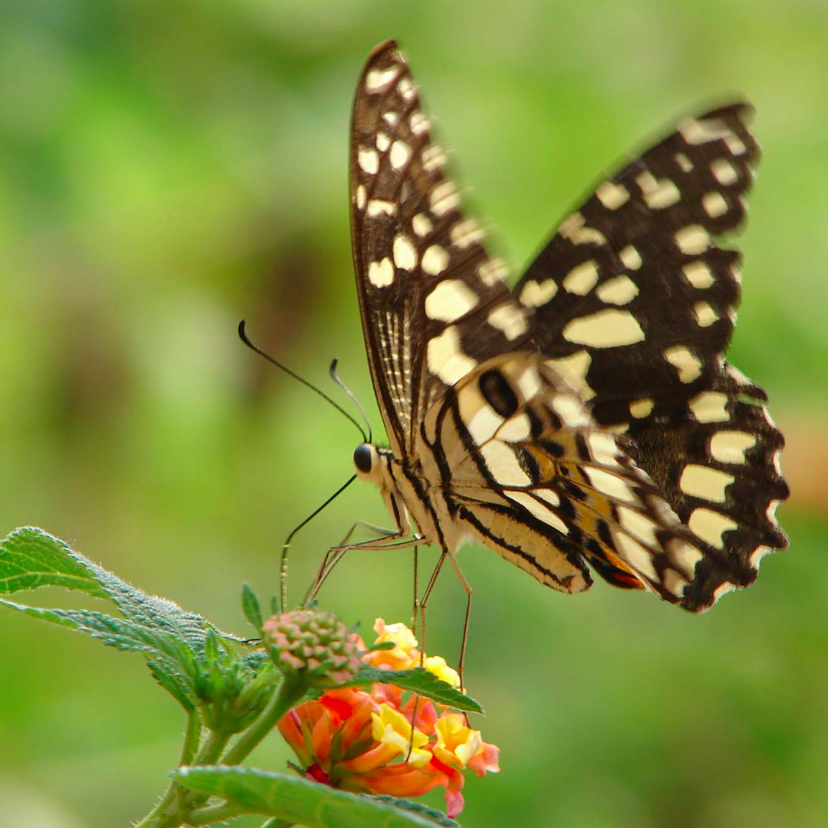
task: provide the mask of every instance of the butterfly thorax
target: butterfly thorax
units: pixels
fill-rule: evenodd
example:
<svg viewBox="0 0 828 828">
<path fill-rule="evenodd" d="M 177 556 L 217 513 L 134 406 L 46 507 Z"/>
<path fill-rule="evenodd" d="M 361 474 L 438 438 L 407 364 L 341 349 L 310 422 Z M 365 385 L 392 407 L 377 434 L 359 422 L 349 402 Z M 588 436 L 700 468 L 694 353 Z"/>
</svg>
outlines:
<svg viewBox="0 0 828 828">
<path fill-rule="evenodd" d="M 422 537 L 425 543 L 434 544 L 455 552 L 471 536 L 468 530 L 455 521 L 457 510 L 449 499 L 439 471 L 433 463 L 426 470 L 418 459 L 411 460 L 407 457 L 397 457 L 392 450 L 363 442 L 354 452 L 354 462 L 357 476 L 377 487 L 398 532 L 403 536 L 414 531 L 412 525 L 416 526 L 416 534 Z"/>
</svg>

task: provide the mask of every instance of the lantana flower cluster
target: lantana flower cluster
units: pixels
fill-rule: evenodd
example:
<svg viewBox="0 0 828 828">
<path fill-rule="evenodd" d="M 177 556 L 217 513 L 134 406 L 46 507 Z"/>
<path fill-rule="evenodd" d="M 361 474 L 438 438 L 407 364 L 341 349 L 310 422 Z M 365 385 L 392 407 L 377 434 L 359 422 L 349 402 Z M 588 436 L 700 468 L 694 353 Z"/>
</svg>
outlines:
<svg viewBox="0 0 828 828">
<path fill-rule="evenodd" d="M 376 683 L 367 688 L 335 688 L 293 709 L 280 720 L 278 727 L 295 752 L 308 778 L 348 791 L 407 797 L 420 796 L 439 786 L 444 786 L 447 813 L 451 818 L 461 812 L 464 802 L 461 792 L 464 782 L 463 770 L 469 769 L 479 776 L 498 771 L 498 748 L 482 740 L 480 732 L 469 727 L 465 716 L 393 685 Z M 421 665 L 454 687 L 459 687 L 459 676 L 441 657 L 422 657 L 412 631 L 403 624 L 387 624 L 378 618 L 373 628 L 377 634 L 376 643 L 392 643 L 392 648 L 367 652 L 362 657 L 363 662 L 378 669 L 407 670 Z M 359 637 L 353 636 L 361 650 L 365 649 Z"/>
</svg>

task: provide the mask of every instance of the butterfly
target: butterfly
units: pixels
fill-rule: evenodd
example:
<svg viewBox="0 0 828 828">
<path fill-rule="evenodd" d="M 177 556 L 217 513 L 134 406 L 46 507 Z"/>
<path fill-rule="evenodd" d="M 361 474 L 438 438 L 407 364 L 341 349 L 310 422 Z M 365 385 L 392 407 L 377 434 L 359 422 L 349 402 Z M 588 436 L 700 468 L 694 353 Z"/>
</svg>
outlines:
<svg viewBox="0 0 828 828">
<path fill-rule="evenodd" d="M 788 545 L 774 512 L 789 492 L 778 465 L 784 439 L 766 410 L 766 393 L 725 360 L 740 292 L 740 253 L 717 245 L 715 238 L 741 224 L 760 149 L 747 128 L 751 107 L 739 102 L 679 122 L 675 131 L 603 181 L 560 225 L 514 287 L 507 287 L 505 264 L 485 252 L 485 230 L 462 210 L 460 191 L 445 171 L 447 153 L 436 143 L 408 64 L 391 40 L 374 49 L 361 73 L 354 101 L 350 153 L 351 232 L 357 291 L 371 376 L 389 444 L 386 449 L 365 441 L 353 452 L 357 475 L 378 487 L 396 527 L 388 536 L 354 546 L 434 544 L 450 557 L 469 540 L 482 544 L 553 589 L 574 594 L 590 588 L 592 571 L 617 587 L 650 591 L 695 613 L 707 609 L 724 593 L 753 583 L 763 554 Z"/>
</svg>

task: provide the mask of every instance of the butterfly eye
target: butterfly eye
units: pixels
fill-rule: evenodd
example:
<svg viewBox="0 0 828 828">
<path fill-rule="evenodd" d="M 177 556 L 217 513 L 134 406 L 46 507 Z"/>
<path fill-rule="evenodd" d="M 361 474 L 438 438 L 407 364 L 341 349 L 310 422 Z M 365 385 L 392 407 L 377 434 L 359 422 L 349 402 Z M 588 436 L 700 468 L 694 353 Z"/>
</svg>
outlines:
<svg viewBox="0 0 828 828">
<path fill-rule="evenodd" d="M 353 457 L 354 463 L 358 471 L 364 474 L 370 473 L 372 468 L 373 455 L 372 446 L 366 443 L 362 443 L 355 449 Z"/>
</svg>

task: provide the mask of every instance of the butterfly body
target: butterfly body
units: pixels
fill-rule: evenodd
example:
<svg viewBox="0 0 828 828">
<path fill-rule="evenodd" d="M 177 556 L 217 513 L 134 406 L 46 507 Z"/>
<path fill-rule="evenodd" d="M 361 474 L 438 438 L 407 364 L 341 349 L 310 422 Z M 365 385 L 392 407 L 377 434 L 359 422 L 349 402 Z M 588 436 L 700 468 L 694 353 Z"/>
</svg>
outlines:
<svg viewBox="0 0 828 828">
<path fill-rule="evenodd" d="M 369 363 L 390 447 L 360 446 L 354 454 L 358 475 L 379 487 L 396 529 L 386 541 L 399 543 L 417 527 L 408 544 L 433 543 L 450 555 L 473 538 L 559 592 L 582 592 L 591 585 L 590 567 L 616 586 L 647 589 L 694 612 L 705 609 L 727 590 L 753 582 L 761 554 L 787 543 L 772 513 L 788 492 L 777 463 L 783 440 L 764 407 L 765 393 L 724 361 L 739 292 L 739 252 L 718 248 L 712 238 L 740 223 L 758 149 L 744 123 L 748 108 L 740 103 L 680 123 L 676 131 L 605 181 L 561 225 L 512 291 L 504 281 L 505 267 L 486 253 L 484 229 L 462 213 L 460 192 L 444 172 L 446 154 L 434 141 L 407 64 L 391 41 L 375 49 L 362 73 L 354 104 L 351 155 L 352 238 L 357 286 Z"/>
</svg>

